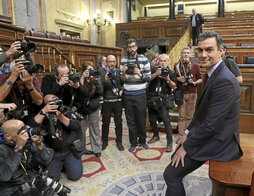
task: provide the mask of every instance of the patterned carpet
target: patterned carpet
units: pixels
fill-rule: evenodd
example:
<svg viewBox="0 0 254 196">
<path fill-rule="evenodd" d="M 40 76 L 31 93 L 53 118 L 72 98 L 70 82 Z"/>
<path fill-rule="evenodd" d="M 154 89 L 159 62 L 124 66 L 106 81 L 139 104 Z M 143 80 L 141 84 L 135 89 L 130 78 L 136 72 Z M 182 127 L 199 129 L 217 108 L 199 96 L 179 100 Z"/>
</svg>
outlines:
<svg viewBox="0 0 254 196">
<path fill-rule="evenodd" d="M 164 133 L 160 133 L 161 140 L 153 144 L 150 144 L 148 150 L 144 150 L 140 148 L 134 153 L 130 153 L 127 149 L 131 146 L 128 141 L 128 131 L 125 119 L 123 125 L 123 144 L 125 148 L 125 151 L 121 152 L 117 150 L 115 143 L 114 124 L 111 122 L 110 131 L 110 137 L 109 146 L 102 152 L 102 156 L 98 158 L 91 155 L 86 155 L 82 157 L 84 170 L 83 176 L 79 181 L 75 182 L 68 181 L 63 174 L 60 182 L 72 189 L 70 196 L 113 196 L 117 195 L 124 196 L 135 196 L 139 195 L 146 196 L 150 196 L 164 195 L 166 187 L 162 174 L 165 168 L 170 161 L 171 153 L 166 153 L 164 152 L 166 144 L 166 138 Z M 208 165 L 204 164 L 203 166 L 186 177 L 184 182 L 187 192 L 187 196 L 205 196 L 211 194 L 211 182 L 208 176 Z M 147 133 L 147 141 L 152 137 L 152 133 Z M 179 137 L 174 134 L 173 136 L 174 141 Z M 88 150 L 91 145 L 87 145 Z M 174 143 L 174 149 L 176 144 Z"/>
</svg>

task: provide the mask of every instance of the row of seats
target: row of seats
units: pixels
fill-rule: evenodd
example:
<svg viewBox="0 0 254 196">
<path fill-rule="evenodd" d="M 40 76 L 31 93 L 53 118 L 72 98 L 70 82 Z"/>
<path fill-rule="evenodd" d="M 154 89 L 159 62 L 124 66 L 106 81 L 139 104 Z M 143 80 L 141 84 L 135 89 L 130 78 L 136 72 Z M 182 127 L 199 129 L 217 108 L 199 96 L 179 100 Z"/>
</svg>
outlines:
<svg viewBox="0 0 254 196">
<path fill-rule="evenodd" d="M 79 38 L 70 37 L 59 35 L 58 35 L 54 32 L 52 32 L 45 30 L 34 28 L 31 29 L 33 30 L 29 30 L 25 32 L 25 36 L 31 36 L 44 38 L 60 40 L 69 41 L 80 42 L 85 43 L 89 43 L 91 42 L 87 40 L 83 40 Z"/>
</svg>

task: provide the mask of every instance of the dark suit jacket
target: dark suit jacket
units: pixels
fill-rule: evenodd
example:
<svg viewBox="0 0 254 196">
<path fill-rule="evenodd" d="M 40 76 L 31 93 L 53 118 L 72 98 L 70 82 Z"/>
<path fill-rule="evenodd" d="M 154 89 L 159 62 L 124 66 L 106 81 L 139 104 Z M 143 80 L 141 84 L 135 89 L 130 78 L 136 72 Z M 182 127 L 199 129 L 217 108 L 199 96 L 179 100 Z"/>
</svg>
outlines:
<svg viewBox="0 0 254 196">
<path fill-rule="evenodd" d="M 196 23 L 196 27 L 200 27 L 203 23 L 204 25 L 204 19 L 202 15 L 198 13 L 195 15 L 195 17 Z M 192 25 L 192 18 L 194 15 L 192 15 L 191 17 L 190 15 L 190 21 Z"/>
<path fill-rule="evenodd" d="M 234 75 L 229 70 L 223 62 L 218 66 L 209 79 L 206 85 L 202 90 L 195 114 L 190 124 L 187 129 L 190 131 L 186 140 L 183 145 L 184 148 L 189 156 L 193 159 L 203 161 L 209 160 L 224 161 L 228 161 L 237 159 L 241 157 L 243 153 L 240 147 L 238 127 L 239 126 L 240 106 L 240 87 Z"/>
</svg>

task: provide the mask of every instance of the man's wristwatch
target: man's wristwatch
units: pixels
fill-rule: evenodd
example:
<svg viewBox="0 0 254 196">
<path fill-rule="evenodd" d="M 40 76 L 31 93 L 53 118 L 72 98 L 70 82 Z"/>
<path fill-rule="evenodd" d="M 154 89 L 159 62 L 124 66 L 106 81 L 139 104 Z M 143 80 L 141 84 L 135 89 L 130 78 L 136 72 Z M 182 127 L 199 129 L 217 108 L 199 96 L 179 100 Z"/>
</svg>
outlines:
<svg viewBox="0 0 254 196">
<path fill-rule="evenodd" d="M 39 114 L 43 116 L 46 116 L 46 114 L 42 112 L 44 111 L 40 110 Z"/>
<path fill-rule="evenodd" d="M 6 83 L 7 84 L 11 86 L 15 83 L 11 82 L 13 81 L 7 80 Z"/>
</svg>

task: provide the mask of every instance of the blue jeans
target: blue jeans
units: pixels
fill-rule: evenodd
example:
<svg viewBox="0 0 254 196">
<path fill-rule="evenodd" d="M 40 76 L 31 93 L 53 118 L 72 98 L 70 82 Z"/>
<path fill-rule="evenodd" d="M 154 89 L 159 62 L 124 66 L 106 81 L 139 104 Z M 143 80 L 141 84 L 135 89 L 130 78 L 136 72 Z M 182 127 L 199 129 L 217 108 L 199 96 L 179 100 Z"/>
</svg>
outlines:
<svg viewBox="0 0 254 196">
<path fill-rule="evenodd" d="M 71 151 L 70 151 L 62 153 L 58 152 L 55 153 L 53 158 L 48 167 L 49 174 L 54 180 L 59 181 L 61 172 L 63 169 L 64 167 L 64 171 L 66 174 L 68 179 L 73 181 L 77 181 L 78 180 L 82 177 L 83 171 L 82 161 L 74 157 Z"/>
</svg>

